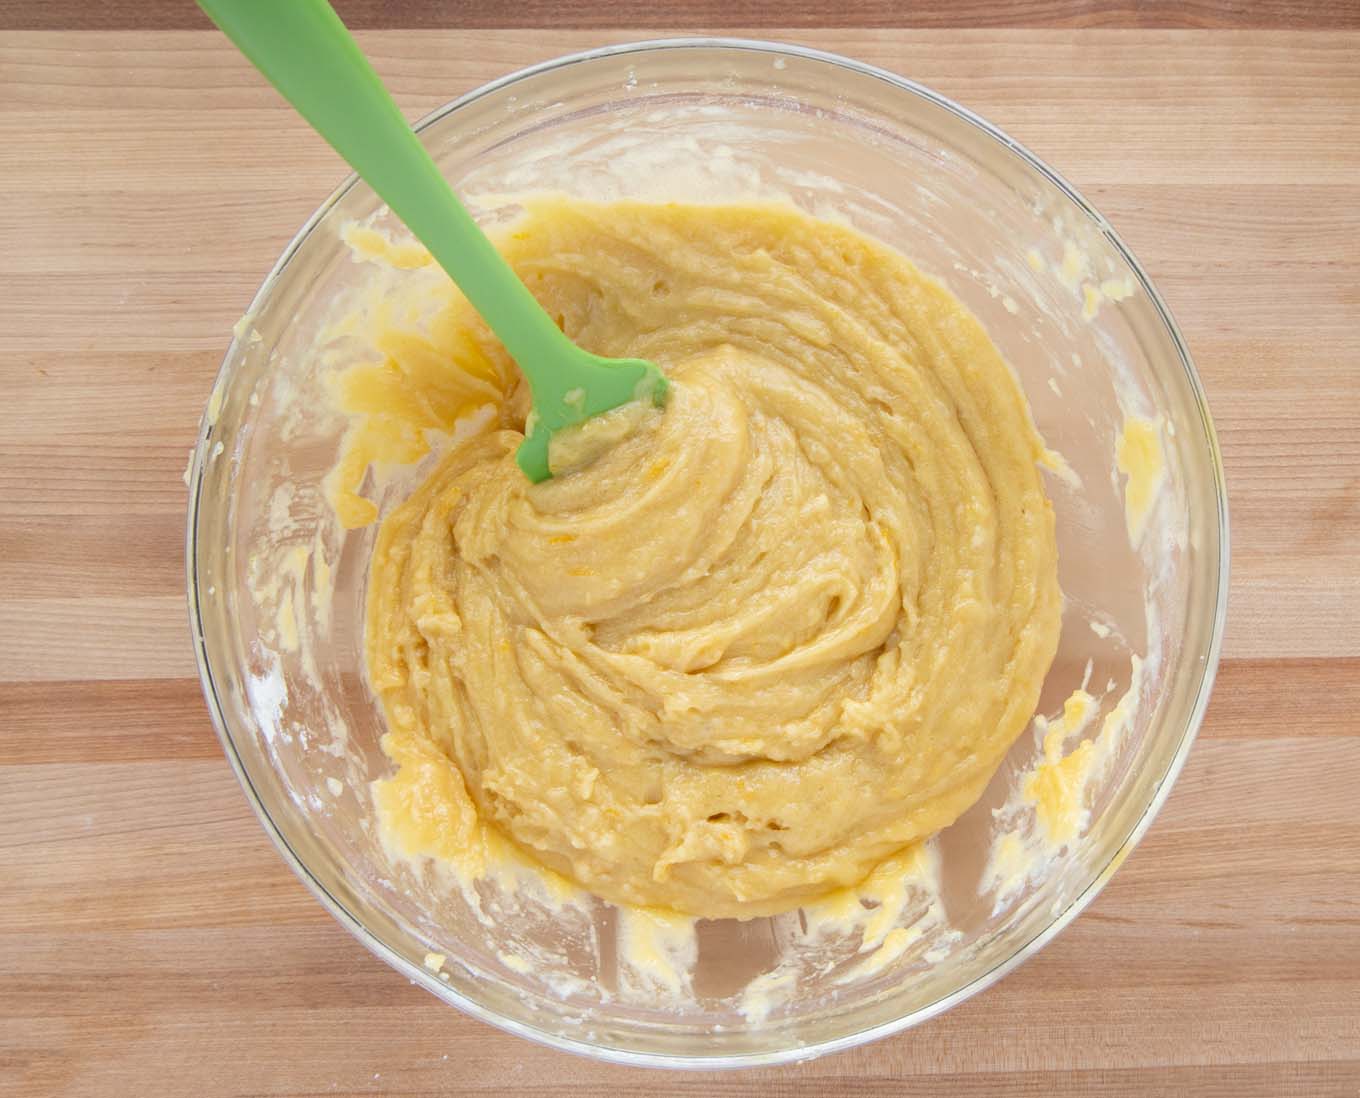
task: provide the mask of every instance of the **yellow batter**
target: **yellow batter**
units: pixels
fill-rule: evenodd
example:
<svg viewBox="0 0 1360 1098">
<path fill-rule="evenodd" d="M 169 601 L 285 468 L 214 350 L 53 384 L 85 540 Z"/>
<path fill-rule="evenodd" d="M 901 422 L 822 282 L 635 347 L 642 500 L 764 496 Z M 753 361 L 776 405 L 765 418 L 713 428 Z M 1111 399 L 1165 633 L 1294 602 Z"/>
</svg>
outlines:
<svg viewBox="0 0 1360 1098">
<path fill-rule="evenodd" d="M 775 206 L 598 205 L 550 199 L 533 204 L 503 246 L 510 261 L 571 337 L 595 352 L 657 360 L 674 382 L 666 411 L 637 417 L 621 441 L 579 470 L 531 487 L 513 461 L 526 401 L 502 352 L 454 292 L 428 337 L 388 332 L 384 361 L 351 372 L 346 399 L 366 415 L 338 472 L 337 493 L 352 522 L 367 517 L 357 489 L 369 463 L 420 456 L 424 430 L 487 400 L 499 408 L 493 428 L 452 452 L 382 526 L 372 562 L 367 620 L 367 668 L 390 725 L 383 746 L 401 770 L 379 787 L 379 808 L 407 851 L 455 858 L 500 837 L 608 900 L 715 917 L 769 914 L 862 879 L 887 858 L 950 823 L 974 802 L 1033 713 L 1058 640 L 1060 608 L 1053 515 L 1036 464 L 1045 453 L 1016 380 L 977 320 L 943 287 L 887 248 L 848 229 Z"/>
</svg>

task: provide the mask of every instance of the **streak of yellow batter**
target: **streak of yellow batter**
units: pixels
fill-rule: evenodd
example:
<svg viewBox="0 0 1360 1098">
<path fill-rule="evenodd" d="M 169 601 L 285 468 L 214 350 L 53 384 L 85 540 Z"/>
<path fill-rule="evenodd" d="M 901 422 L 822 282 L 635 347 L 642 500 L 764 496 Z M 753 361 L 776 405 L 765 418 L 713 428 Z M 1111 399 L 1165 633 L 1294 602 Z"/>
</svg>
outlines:
<svg viewBox="0 0 1360 1098">
<path fill-rule="evenodd" d="M 712 917 L 770 914 L 863 878 L 887 857 L 949 824 L 974 802 L 1032 715 L 1058 640 L 1060 608 L 1053 515 L 1036 464 L 1045 453 L 1016 380 L 979 323 L 947 290 L 889 249 L 848 229 L 779 206 L 596 205 L 547 199 L 533 206 L 503 247 L 520 274 L 573 338 L 598 353 L 656 359 L 673 380 L 669 405 L 583 469 L 531 487 L 513 462 L 524 398 L 504 401 L 498 426 L 454 451 L 383 524 L 372 563 L 367 620 L 367 667 L 391 728 L 383 746 L 402 768 L 378 790 L 389 823 L 411 852 L 452 855 L 486 828 L 604 898 Z M 460 298 L 448 308 L 485 344 Z"/>
</svg>

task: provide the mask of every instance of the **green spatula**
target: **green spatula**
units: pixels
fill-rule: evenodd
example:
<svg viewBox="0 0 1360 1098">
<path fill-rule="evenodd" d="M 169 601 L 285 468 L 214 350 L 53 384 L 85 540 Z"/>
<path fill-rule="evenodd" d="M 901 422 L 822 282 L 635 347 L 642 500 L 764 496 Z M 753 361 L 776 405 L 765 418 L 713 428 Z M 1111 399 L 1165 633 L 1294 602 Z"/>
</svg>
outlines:
<svg viewBox="0 0 1360 1098">
<path fill-rule="evenodd" d="M 636 399 L 664 400 L 667 381 L 655 364 L 641 359 L 612 359 L 594 355 L 573 344 L 542 309 L 458 199 L 408 125 L 350 34 L 326 0 L 198 0 L 200 6 L 266 78 L 363 178 L 422 243 L 456 283 L 508 350 L 531 385 L 533 406 L 517 456 L 520 467 L 534 483 L 549 477 L 548 444 L 553 433 Z"/>
</svg>

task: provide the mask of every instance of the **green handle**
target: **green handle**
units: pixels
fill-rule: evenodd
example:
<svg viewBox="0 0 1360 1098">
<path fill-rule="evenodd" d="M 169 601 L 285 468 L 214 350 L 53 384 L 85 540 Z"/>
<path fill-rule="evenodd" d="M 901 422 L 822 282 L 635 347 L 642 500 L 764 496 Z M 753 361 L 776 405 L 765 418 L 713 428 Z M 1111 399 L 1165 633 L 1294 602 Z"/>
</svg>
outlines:
<svg viewBox="0 0 1360 1098">
<path fill-rule="evenodd" d="M 457 283 L 527 375 L 569 343 L 512 270 L 458 198 L 407 123 L 351 35 L 326 0 L 199 0 L 200 6 L 277 89 L 375 191 Z M 529 377 L 535 388 L 552 379 Z"/>
</svg>

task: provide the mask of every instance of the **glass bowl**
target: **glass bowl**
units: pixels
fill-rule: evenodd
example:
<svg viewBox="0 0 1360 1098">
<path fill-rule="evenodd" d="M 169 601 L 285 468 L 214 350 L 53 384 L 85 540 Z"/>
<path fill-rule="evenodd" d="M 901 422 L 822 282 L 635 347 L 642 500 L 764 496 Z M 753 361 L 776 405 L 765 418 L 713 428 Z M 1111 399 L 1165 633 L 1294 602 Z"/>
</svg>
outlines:
<svg viewBox="0 0 1360 1098">
<path fill-rule="evenodd" d="M 340 231 L 350 221 L 400 232 L 368 187 L 351 178 L 324 203 L 284 252 L 236 330 L 207 410 L 191 468 L 187 561 L 192 626 L 205 696 L 228 757 L 279 851 L 334 916 L 397 971 L 477 1018 L 546 1044 L 614 1061 L 673 1067 L 768 1065 L 849 1047 L 921 1022 L 987 986 L 1037 950 L 1089 903 L 1149 825 L 1184 760 L 1206 705 L 1223 631 L 1228 558 L 1226 500 L 1217 442 L 1190 357 L 1165 304 L 1107 222 L 1052 170 L 991 125 L 930 90 L 872 67 L 806 49 L 744 41 L 680 40 L 612 47 L 547 63 L 497 81 L 431 114 L 417 130 L 448 178 L 489 226 L 514 216 L 516 194 L 554 190 L 596 199 L 697 200 L 772 198 L 849 223 L 895 247 L 951 288 L 981 319 L 1020 378 L 1045 441 L 1071 468 L 1051 478 L 1065 605 L 1061 647 L 1044 687 L 1039 713 L 1053 716 L 1083 681 L 1097 695 L 1104 764 L 1079 794 L 1078 818 L 1066 840 L 1040 849 L 1041 828 L 1019 790 L 1043 757 L 1043 720 L 1019 740 L 979 804 L 931 844 L 940 872 L 935 895 L 904 901 L 900 923 L 928 929 L 921 943 L 871 966 L 852 961 L 876 942 L 847 936 L 818 953 L 806 939 L 806 917 L 700 922 L 684 996 L 664 998 L 631 979 L 619 952 L 618 912 L 600 902 L 557 913 L 530 896 L 498 900 L 494 919 L 474 918 L 480 898 L 440 885 L 436 869 L 390 858 L 378 838 L 369 785 L 390 771 L 378 745 L 383 720 L 366 686 L 362 658 L 363 591 L 374 527 L 341 530 L 323 491 L 348 423 L 327 401 L 326 378 L 354 349 L 318 343 L 320 331 L 361 293 L 381 292 L 373 266 L 356 262 Z M 1164 452 L 1164 472 L 1141 539 L 1130 536 L 1116 452 L 1127 418 L 1151 424 Z M 385 509 L 408 490 L 425 465 L 370 485 Z M 544 965 L 516 964 L 504 947 L 528 941 L 558 959 Z"/>
</svg>

